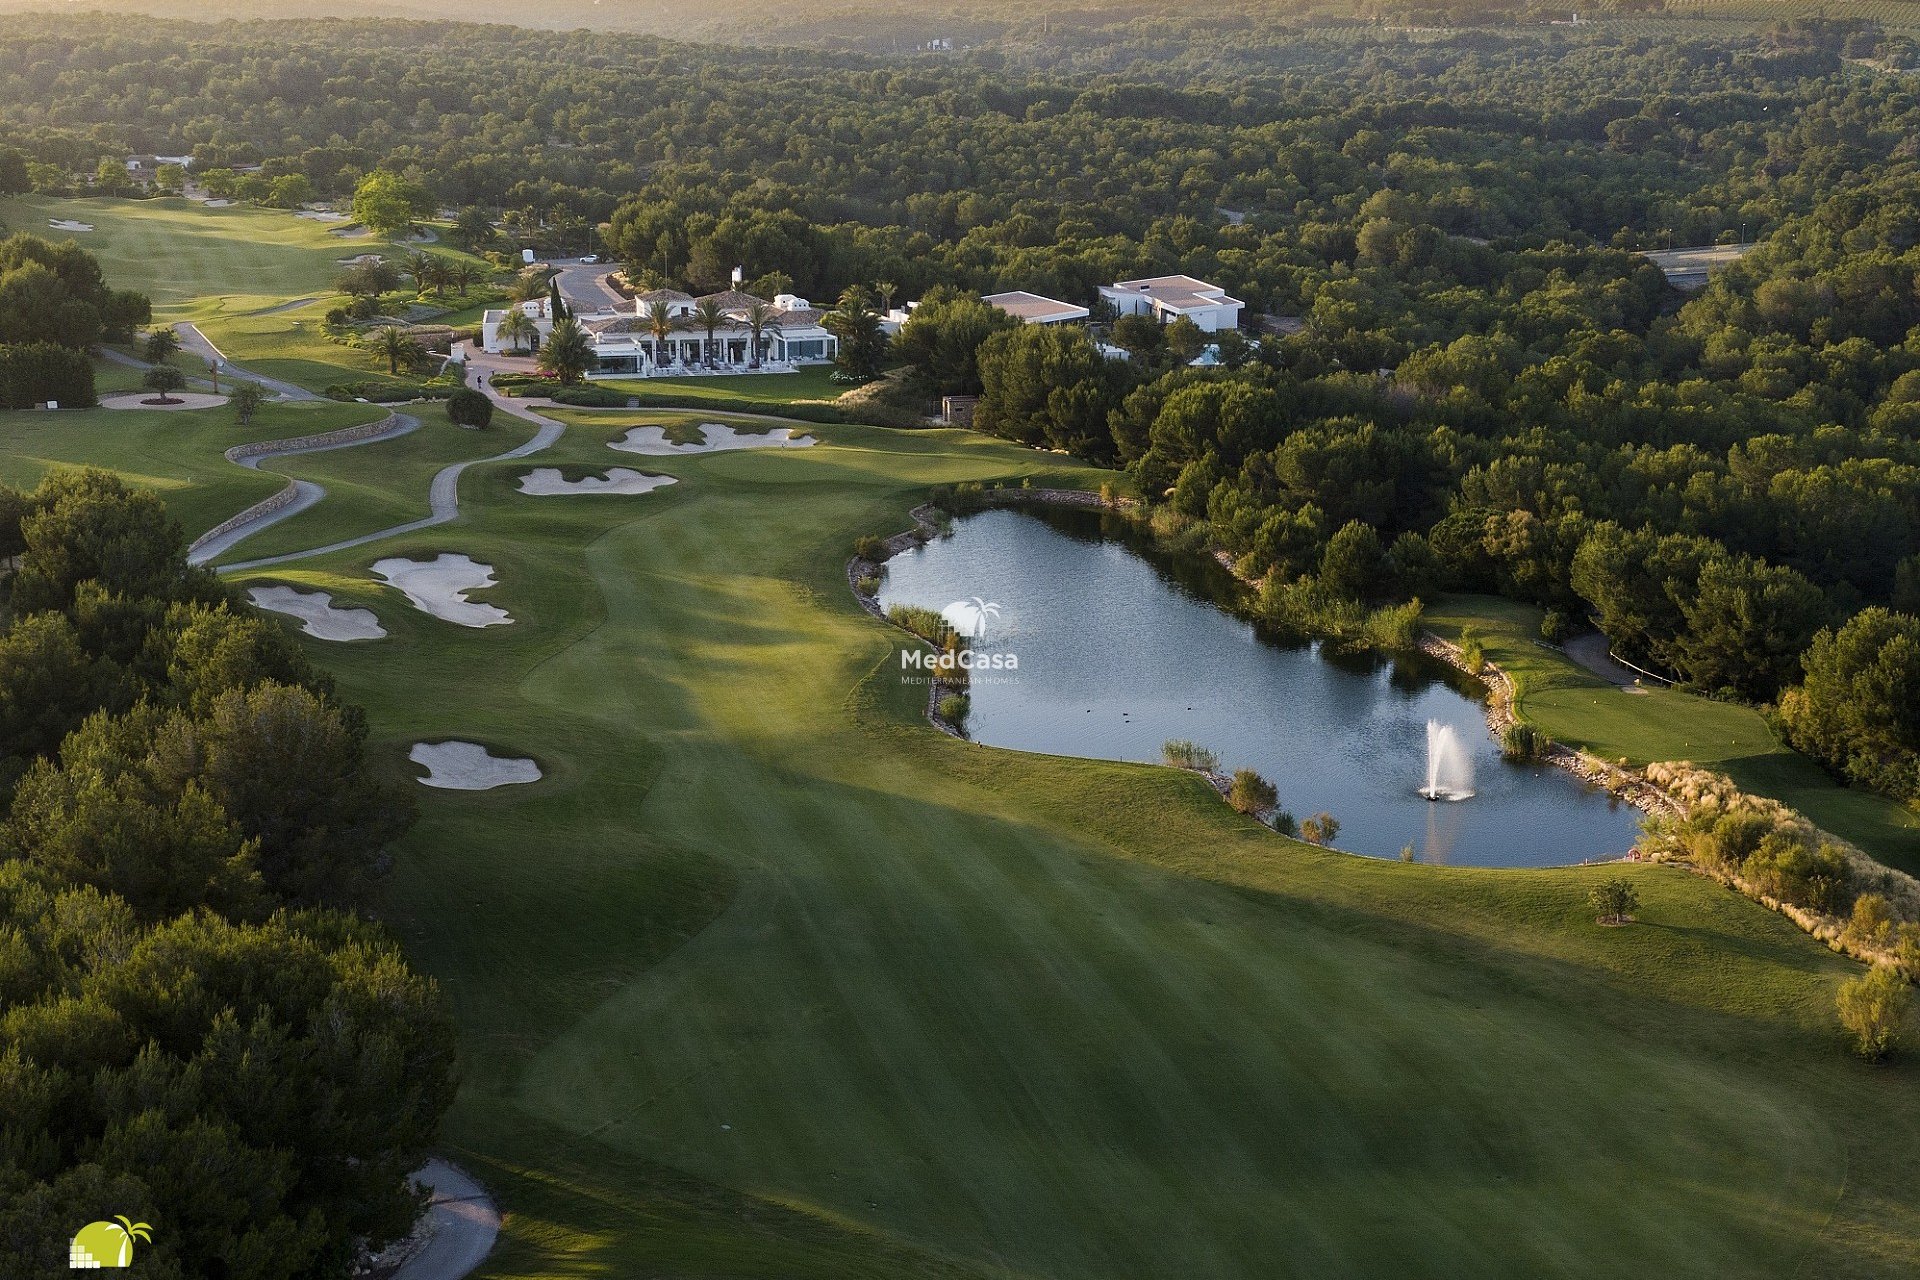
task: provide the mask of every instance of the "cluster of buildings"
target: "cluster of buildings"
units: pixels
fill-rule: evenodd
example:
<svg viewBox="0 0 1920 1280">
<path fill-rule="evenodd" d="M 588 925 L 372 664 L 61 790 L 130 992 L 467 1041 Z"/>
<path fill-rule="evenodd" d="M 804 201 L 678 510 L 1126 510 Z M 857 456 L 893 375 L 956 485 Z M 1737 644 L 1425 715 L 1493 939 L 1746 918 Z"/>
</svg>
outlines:
<svg viewBox="0 0 1920 1280">
<path fill-rule="evenodd" d="M 838 338 L 823 325 L 824 312 L 805 299 L 785 292 L 768 301 L 735 288 L 701 297 L 666 288 L 636 295 L 631 305 L 575 317 L 593 341 L 597 377 L 648 377 L 710 372 L 783 372 L 833 361 L 839 350 Z M 1165 324 L 1184 317 L 1209 334 L 1238 328 L 1243 304 L 1220 288 L 1189 276 L 1176 275 L 1117 282 L 1099 289 L 1100 300 L 1114 315 L 1146 314 Z M 487 310 L 482 322 L 481 348 L 492 355 L 525 351 L 543 341 L 553 325 L 549 300 L 543 297 L 515 305 L 531 321 L 532 331 L 515 338 L 507 309 Z M 988 294 L 982 299 L 1027 324 L 1052 325 L 1087 322 L 1092 308 L 1023 291 Z M 894 332 L 911 316 L 911 307 L 890 311 L 882 323 Z M 661 311 L 674 327 L 666 329 L 654 319 Z M 718 311 L 711 334 L 703 315 Z"/>
</svg>

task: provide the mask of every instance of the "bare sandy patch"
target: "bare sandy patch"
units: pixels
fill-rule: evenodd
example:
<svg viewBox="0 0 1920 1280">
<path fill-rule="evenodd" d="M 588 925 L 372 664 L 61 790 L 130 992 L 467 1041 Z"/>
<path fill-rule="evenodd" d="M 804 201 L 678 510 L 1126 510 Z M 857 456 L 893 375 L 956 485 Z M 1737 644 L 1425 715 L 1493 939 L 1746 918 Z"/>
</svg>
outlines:
<svg viewBox="0 0 1920 1280">
<path fill-rule="evenodd" d="M 559 468 L 538 468 L 520 477 L 520 493 L 539 496 L 602 495 L 630 495 L 643 494 L 675 482 L 675 477 L 647 474 L 625 468 L 610 468 L 603 476 L 589 476 L 573 481 L 566 480 Z"/>
<path fill-rule="evenodd" d="M 48 221 L 49 228 L 54 230 L 75 233 L 93 232 L 95 228 L 93 224 L 69 219 L 50 219 Z"/>
<path fill-rule="evenodd" d="M 349 217 L 347 213 L 325 210 L 301 210 L 296 213 L 296 217 L 317 221 L 338 223 L 347 221 Z"/>
<path fill-rule="evenodd" d="M 380 639 L 388 635 L 371 609 L 333 606 L 331 594 L 325 591 L 303 592 L 289 586 L 252 587 L 248 592 L 252 603 L 260 608 L 292 616 L 301 620 L 303 632 L 320 639 L 343 642 Z"/>
<path fill-rule="evenodd" d="M 409 760 L 427 767 L 429 773 L 418 780 L 422 785 L 444 789 L 475 791 L 538 781 L 543 775 L 536 762 L 529 758 L 496 757 L 480 744 L 457 741 L 438 743 L 416 743 L 410 751 Z"/>
<path fill-rule="evenodd" d="M 708 422 L 700 425 L 704 441 L 677 445 L 668 440 L 664 428 L 655 426 L 633 428 L 619 440 L 610 442 L 610 447 L 620 451 L 653 456 L 665 456 L 764 448 L 805 448 L 817 443 L 812 436 L 803 434 L 796 437 L 791 428 L 775 428 L 762 433 L 741 432 L 728 425 Z"/>
<path fill-rule="evenodd" d="M 377 561 L 371 570 L 403 593 L 417 609 L 457 625 L 476 628 L 510 624 L 513 620 L 507 610 L 488 604 L 467 601 L 465 593 L 496 585 L 492 566 L 479 563 L 465 555 L 444 553 L 427 562 L 396 557 Z"/>
</svg>

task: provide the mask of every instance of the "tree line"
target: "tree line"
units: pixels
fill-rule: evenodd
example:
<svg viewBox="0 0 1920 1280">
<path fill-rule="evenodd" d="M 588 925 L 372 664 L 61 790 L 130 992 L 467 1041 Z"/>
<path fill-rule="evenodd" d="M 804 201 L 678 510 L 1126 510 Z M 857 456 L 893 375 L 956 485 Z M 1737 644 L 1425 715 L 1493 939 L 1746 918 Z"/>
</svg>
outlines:
<svg viewBox="0 0 1920 1280">
<path fill-rule="evenodd" d="M 138 1264 L 156 1277 L 312 1277 L 348 1275 L 362 1245 L 403 1235 L 422 1206 L 406 1177 L 422 1163 L 452 1092 L 453 1031 L 434 984 L 409 969 L 392 937 L 356 911 L 378 875 L 384 848 L 410 824 L 410 800 L 368 766 L 364 716 L 340 700 L 283 627 L 260 616 L 209 572 L 185 565 L 183 536 L 158 499 L 98 470 L 53 471 L 31 494 L 0 489 L 0 548 L 15 567 L 5 580 L 7 623 L 0 646 L 0 1116 L 0 1276 L 41 1276 L 65 1267 L 66 1240 L 81 1224 L 122 1214 L 157 1227 Z"/>
</svg>

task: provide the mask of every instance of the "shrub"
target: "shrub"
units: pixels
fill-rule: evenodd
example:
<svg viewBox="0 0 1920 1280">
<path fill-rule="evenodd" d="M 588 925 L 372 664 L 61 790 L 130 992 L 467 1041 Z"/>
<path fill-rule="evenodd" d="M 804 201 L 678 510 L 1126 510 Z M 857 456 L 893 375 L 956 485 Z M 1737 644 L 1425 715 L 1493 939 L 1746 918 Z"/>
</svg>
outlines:
<svg viewBox="0 0 1920 1280">
<path fill-rule="evenodd" d="M 1466 670 L 1478 676 L 1484 667 L 1486 659 L 1483 642 L 1476 628 L 1469 625 L 1461 629 L 1458 642 L 1461 660 Z"/>
<path fill-rule="evenodd" d="M 970 699 L 965 694 L 946 694 L 939 699 L 936 706 L 936 714 L 940 720 L 957 727 L 964 722 L 970 710 Z"/>
<path fill-rule="evenodd" d="M 1836 1002 L 1839 1021 L 1852 1038 L 1854 1050 L 1867 1061 L 1882 1061 L 1897 1048 L 1901 1029 L 1910 1001 L 1910 991 L 1904 978 L 1891 965 L 1880 965 L 1843 983 L 1837 994 Z"/>
<path fill-rule="evenodd" d="M 1169 739 L 1163 745 L 1163 759 L 1169 766 L 1211 773 L 1218 770 L 1219 760 L 1216 753 L 1187 740 Z"/>
<path fill-rule="evenodd" d="M 942 644 L 953 634 L 951 626 L 938 611 L 914 605 L 896 604 L 887 613 L 888 620 L 898 626 L 937 645 Z"/>
<path fill-rule="evenodd" d="M 1547 739 L 1537 728 L 1528 723 L 1516 721 L 1505 728 L 1502 737 L 1502 752 L 1507 759 L 1520 762 L 1537 760 L 1545 750 Z"/>
<path fill-rule="evenodd" d="M 53 401 L 64 407 L 91 407 L 97 403 L 93 367 L 85 351 L 52 344 L 36 342 L 0 346 L 0 409 L 23 409 Z"/>
<path fill-rule="evenodd" d="M 447 415 L 456 425 L 484 430 L 490 423 L 494 409 L 491 399 L 481 392 L 472 388 L 462 387 L 450 393 L 446 405 Z"/>
<path fill-rule="evenodd" d="M 572 386 L 556 386 L 551 389 L 550 396 L 555 403 L 576 407 L 597 408 L 623 408 L 627 406 L 631 398 L 628 394 L 607 389 L 602 387 L 576 385 Z"/>
<path fill-rule="evenodd" d="M 1304 820 L 1300 825 L 1301 836 L 1309 842 L 1318 845 L 1331 845 L 1338 835 L 1340 828 L 1340 822 L 1329 813 L 1322 811 Z"/>
<path fill-rule="evenodd" d="M 881 578 L 874 574 L 864 574 L 855 579 L 855 590 L 862 596 L 871 598 L 876 595 L 881 583 Z"/>
<path fill-rule="evenodd" d="M 1863 893 L 1855 901 L 1850 918 L 1842 934 L 1843 940 L 1850 945 L 1868 947 L 1885 947 L 1893 941 L 1895 934 L 1895 922 L 1888 899 L 1879 893 Z"/>
<path fill-rule="evenodd" d="M 857 558 L 873 563 L 880 563 L 887 558 L 888 553 L 886 540 L 874 535 L 862 535 L 854 542 L 854 553 Z"/>
<path fill-rule="evenodd" d="M 1573 633 L 1573 623 L 1567 614 L 1557 609 L 1550 609 L 1544 614 L 1539 628 L 1541 637 L 1548 642 L 1556 645 L 1564 643 Z"/>
<path fill-rule="evenodd" d="M 1279 799 L 1276 786 L 1253 770 L 1243 768 L 1235 770 L 1226 797 L 1230 805 L 1238 812 L 1257 817 L 1275 808 Z"/>
<path fill-rule="evenodd" d="M 1606 881 L 1590 890 L 1589 900 L 1597 914 L 1598 923 L 1613 925 L 1629 923 L 1639 905 L 1638 893 L 1630 882 L 1616 877 Z"/>
</svg>

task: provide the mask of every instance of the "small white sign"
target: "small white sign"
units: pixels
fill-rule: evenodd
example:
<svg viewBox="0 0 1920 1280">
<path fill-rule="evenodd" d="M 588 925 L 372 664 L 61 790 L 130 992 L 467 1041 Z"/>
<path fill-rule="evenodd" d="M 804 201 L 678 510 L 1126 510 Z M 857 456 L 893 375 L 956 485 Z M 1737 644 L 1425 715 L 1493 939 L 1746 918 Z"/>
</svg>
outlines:
<svg viewBox="0 0 1920 1280">
<path fill-rule="evenodd" d="M 530 247 L 523 250 L 523 263 L 527 265 L 533 264 L 535 260 L 535 253 Z"/>
</svg>

